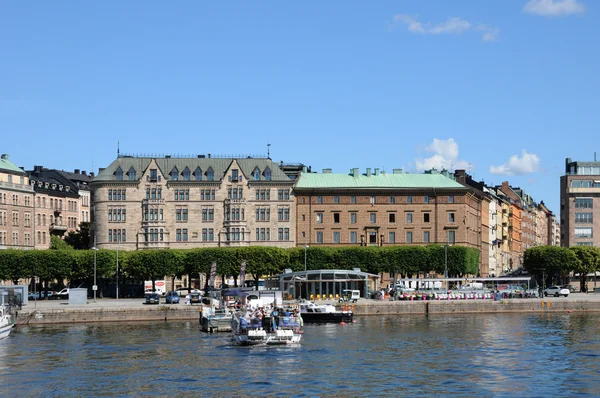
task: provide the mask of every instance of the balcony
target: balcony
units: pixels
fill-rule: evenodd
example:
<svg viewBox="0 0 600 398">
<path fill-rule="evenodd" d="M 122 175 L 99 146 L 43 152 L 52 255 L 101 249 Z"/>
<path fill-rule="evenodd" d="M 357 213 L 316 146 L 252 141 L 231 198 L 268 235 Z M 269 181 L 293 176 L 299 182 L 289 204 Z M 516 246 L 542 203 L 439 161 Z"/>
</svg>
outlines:
<svg viewBox="0 0 600 398">
<path fill-rule="evenodd" d="M 225 199 L 225 204 L 246 204 L 246 199 L 242 199 L 244 198 L 240 199 Z"/>
<path fill-rule="evenodd" d="M 165 201 L 164 199 L 143 199 L 142 204 L 145 205 L 164 205 Z"/>
<path fill-rule="evenodd" d="M 55 206 L 53 209 L 54 213 L 57 214 L 61 214 L 63 209 L 59 206 Z"/>
<path fill-rule="evenodd" d="M 49 228 L 50 232 L 66 232 L 67 230 L 67 226 L 60 224 L 52 223 Z"/>
</svg>

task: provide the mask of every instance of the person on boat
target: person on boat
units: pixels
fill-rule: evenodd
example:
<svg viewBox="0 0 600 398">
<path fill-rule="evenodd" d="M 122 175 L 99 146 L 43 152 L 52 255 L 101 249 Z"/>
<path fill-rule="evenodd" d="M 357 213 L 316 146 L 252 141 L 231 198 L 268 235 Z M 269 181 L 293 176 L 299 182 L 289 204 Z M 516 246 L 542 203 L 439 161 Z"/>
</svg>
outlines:
<svg viewBox="0 0 600 398">
<path fill-rule="evenodd" d="M 294 315 L 298 324 L 300 329 L 304 328 L 303 327 L 303 320 L 301 315 L 297 308 L 294 311 Z"/>
</svg>

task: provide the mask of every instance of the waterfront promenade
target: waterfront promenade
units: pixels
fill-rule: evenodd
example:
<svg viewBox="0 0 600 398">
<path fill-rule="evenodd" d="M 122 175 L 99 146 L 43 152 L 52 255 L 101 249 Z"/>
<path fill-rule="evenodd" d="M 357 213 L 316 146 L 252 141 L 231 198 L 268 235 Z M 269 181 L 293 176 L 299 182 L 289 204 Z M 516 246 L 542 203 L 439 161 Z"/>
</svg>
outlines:
<svg viewBox="0 0 600 398">
<path fill-rule="evenodd" d="M 72 305 L 66 300 L 51 300 L 31 301 L 16 313 L 18 325 L 99 322 L 163 321 L 176 320 L 199 320 L 200 307 L 196 305 L 175 304 L 145 305 L 143 298 L 129 299 L 106 299 L 90 300 L 86 304 Z M 467 313 L 554 312 L 600 312 L 600 294 L 573 293 L 568 297 L 552 297 L 536 299 L 474 300 L 389 301 L 362 299 L 353 305 L 356 316 L 461 314 Z"/>
</svg>

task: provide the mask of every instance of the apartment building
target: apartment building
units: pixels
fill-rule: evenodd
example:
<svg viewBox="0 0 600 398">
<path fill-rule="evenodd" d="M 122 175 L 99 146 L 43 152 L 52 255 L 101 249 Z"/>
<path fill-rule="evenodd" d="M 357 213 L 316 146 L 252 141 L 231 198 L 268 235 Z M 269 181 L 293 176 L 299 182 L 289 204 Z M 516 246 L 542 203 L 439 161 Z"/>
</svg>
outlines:
<svg viewBox="0 0 600 398">
<path fill-rule="evenodd" d="M 376 167 L 372 173 L 369 167 L 363 175 L 356 167 L 347 174 L 333 173 L 331 169 L 324 169 L 322 173 L 302 173 L 294 188 L 296 199 L 296 245 L 358 246 L 385 245 L 454 244 L 480 248 L 480 232 L 481 202 L 470 189 L 456 182 L 453 176 L 446 171 L 439 172 L 433 170 L 423 174 L 408 174 L 397 168 L 390 174 L 381 171 Z"/>
<path fill-rule="evenodd" d="M 99 170 L 98 176 L 88 184 L 92 190 L 92 228 L 98 248 L 130 250 L 161 248 L 229 247 L 256 245 L 293 247 L 295 235 L 293 181 L 294 167 L 285 168 L 290 177 L 272 159 L 261 157 L 226 158 L 213 157 L 209 154 L 190 157 L 141 157 L 121 155 L 107 167 Z"/>
<path fill-rule="evenodd" d="M 560 179 L 560 204 L 561 208 L 560 225 L 560 245 L 567 247 L 580 245 L 587 246 L 600 246 L 600 217 L 594 217 L 594 209 L 600 208 L 600 162 L 595 161 L 574 161 L 567 157 L 565 164 L 565 174 Z"/>
<path fill-rule="evenodd" d="M 64 237 L 66 233 L 78 230 L 80 221 L 82 196 L 86 190 L 80 190 L 78 185 L 69 178 L 69 173 L 59 170 L 45 168 L 41 166 L 34 166 L 34 170 L 27 171 L 30 183 L 35 192 L 35 200 L 34 204 L 35 210 L 35 249 L 48 249 L 50 245 L 50 235 Z"/>
<path fill-rule="evenodd" d="M 29 182 L 29 178 L 22 168 L 18 167 L 10 161 L 8 153 L 0 155 L 0 249 L 34 249 L 34 228 L 33 224 L 34 214 L 34 191 Z"/>
</svg>

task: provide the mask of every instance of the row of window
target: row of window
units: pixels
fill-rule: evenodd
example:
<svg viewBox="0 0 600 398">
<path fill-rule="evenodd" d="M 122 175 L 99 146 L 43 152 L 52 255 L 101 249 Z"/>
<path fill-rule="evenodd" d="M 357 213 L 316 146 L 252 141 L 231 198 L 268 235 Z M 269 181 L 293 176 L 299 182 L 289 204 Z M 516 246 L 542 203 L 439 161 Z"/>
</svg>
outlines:
<svg viewBox="0 0 600 398">
<path fill-rule="evenodd" d="M 144 209 L 143 218 L 144 221 L 163 221 L 163 209 L 145 207 Z"/>
<path fill-rule="evenodd" d="M 316 223 L 321 225 L 324 221 L 324 213 L 320 212 L 316 212 Z M 357 212 L 350 212 L 350 224 L 357 224 Z M 413 212 L 406 212 L 405 217 L 406 223 L 413 223 Z M 336 224 L 340 223 L 341 212 L 333 213 L 333 223 Z M 431 219 L 431 214 L 428 212 L 423 213 L 423 223 L 429 223 Z M 388 213 L 388 219 L 389 223 L 396 223 L 396 213 Z M 370 223 L 377 223 L 377 213 L 371 212 L 369 216 Z M 448 223 L 455 223 L 455 212 L 448 212 Z M 305 221 L 305 217 L 306 216 L 302 215 L 302 221 Z M 288 218 L 289 220 L 289 213 Z"/>
<path fill-rule="evenodd" d="M 108 200 L 111 201 L 115 201 L 126 200 L 126 189 L 109 189 L 108 192 Z"/>
<path fill-rule="evenodd" d="M 162 199 L 162 189 L 161 187 L 157 187 L 149 188 L 151 187 L 146 187 L 146 199 L 157 200 L 158 198 L 158 200 Z"/>
<path fill-rule="evenodd" d="M 593 207 L 593 199 L 591 198 L 576 198 L 575 201 L 575 208 L 590 209 L 594 208 Z"/>
<path fill-rule="evenodd" d="M 205 176 L 207 181 L 214 181 L 215 176 L 212 167 L 210 167 L 204 172 L 198 166 L 193 173 L 187 166 L 181 173 L 176 166 L 171 170 L 170 175 L 172 180 L 177 182 L 180 178 L 184 181 L 191 181 L 191 180 L 202 181 Z M 261 175 L 264 176 L 264 180 L 271 181 L 271 172 L 268 167 L 262 172 L 256 167 L 252 173 L 253 180 L 261 181 Z M 147 180 L 155 181 L 159 181 L 160 177 L 157 169 L 151 169 Z M 232 169 L 232 175 L 228 177 L 230 181 L 242 181 L 242 178 L 237 169 Z M 121 167 L 118 167 L 115 173 L 116 180 L 121 181 L 123 180 L 125 174 Z M 132 166 L 127 173 L 128 179 L 132 181 L 136 180 L 136 171 Z"/>
<path fill-rule="evenodd" d="M 108 221 L 111 222 L 125 222 L 126 220 L 126 209 L 120 209 L 110 208 L 109 210 L 109 214 Z"/>
<path fill-rule="evenodd" d="M 116 242 L 114 243 L 126 242 L 126 230 L 124 229 L 109 229 L 108 232 L 108 238 L 109 242 Z"/>
<path fill-rule="evenodd" d="M 182 200 L 188 201 L 190 200 L 189 191 L 189 189 L 176 189 L 174 192 L 174 200 L 177 201 L 184 201 Z"/>
<path fill-rule="evenodd" d="M 600 182 L 596 182 L 596 180 L 571 180 L 571 188 L 600 188 Z"/>
<path fill-rule="evenodd" d="M 8 181 L 9 183 L 13 183 L 13 175 L 9 174 L 7 175 Z M 23 176 L 20 176 L 20 184 L 23 185 L 25 184 L 25 180 Z"/>
<path fill-rule="evenodd" d="M 341 243 L 341 231 L 333 231 L 332 236 L 332 240 L 325 242 L 324 239 L 324 231 L 316 231 L 315 239 L 316 243 L 332 243 L 337 244 Z M 431 231 L 423 231 L 422 240 L 419 242 L 413 239 L 414 231 L 405 231 L 405 238 L 404 243 L 431 243 Z M 379 243 L 377 239 L 377 232 L 369 232 L 367 238 L 369 244 L 386 243 L 384 238 L 381 235 Z M 359 243 L 358 238 L 358 231 L 349 231 L 349 238 L 348 243 L 355 244 Z M 387 243 L 401 243 L 397 240 L 396 231 L 389 231 Z M 447 242 L 451 244 L 455 243 L 456 239 L 455 231 L 447 231 Z M 365 244 L 365 236 L 361 235 L 360 243 Z"/>
<path fill-rule="evenodd" d="M 327 203 L 340 204 L 340 196 L 336 196 L 330 197 L 316 196 L 316 203 L 319 204 Z M 383 201 L 383 197 L 369 196 L 369 204 L 384 203 L 395 204 L 397 196 L 389 196 L 389 201 Z M 432 199 L 429 196 L 425 195 L 421 203 L 426 203 L 424 204 L 432 203 Z M 413 202 L 413 196 L 405 196 L 405 203 L 410 204 L 420 202 Z M 357 196 L 349 196 L 349 204 L 357 204 Z M 455 197 L 451 195 L 447 197 L 447 203 L 455 203 Z M 304 203 L 304 198 L 301 198 L 301 203 Z"/>
<path fill-rule="evenodd" d="M 575 213 L 575 223 L 592 223 L 593 221 L 593 213 L 589 212 L 591 213 Z"/>
<path fill-rule="evenodd" d="M 243 188 L 228 188 L 228 199 L 235 199 L 233 200 L 239 199 L 243 199 Z"/>
<path fill-rule="evenodd" d="M 591 227 L 576 227 L 574 228 L 575 238 L 592 238 L 593 236 L 593 228 Z"/>
</svg>

